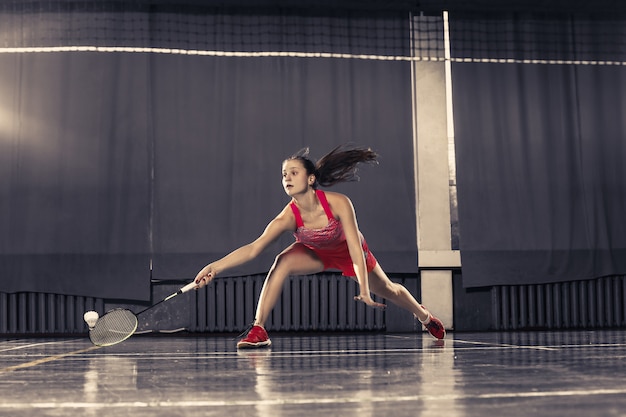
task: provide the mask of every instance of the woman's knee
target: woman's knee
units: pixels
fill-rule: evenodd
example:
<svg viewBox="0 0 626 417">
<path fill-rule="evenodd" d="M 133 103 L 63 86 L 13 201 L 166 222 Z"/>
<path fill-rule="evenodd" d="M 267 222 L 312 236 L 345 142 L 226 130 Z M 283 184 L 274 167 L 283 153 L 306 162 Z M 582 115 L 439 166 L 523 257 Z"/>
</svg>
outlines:
<svg viewBox="0 0 626 417">
<path fill-rule="evenodd" d="M 293 275 L 318 273 L 317 272 L 323 271 L 324 265 L 315 255 L 310 249 L 300 244 L 296 243 L 285 250 L 276 256 L 272 269 L 280 274 Z"/>
<path fill-rule="evenodd" d="M 292 262 L 291 263 L 289 254 L 285 253 L 281 253 L 275 257 L 272 269 L 284 268 L 289 266 Z"/>
<path fill-rule="evenodd" d="M 296 246 L 292 246 L 279 254 L 275 257 L 274 262 L 272 266 L 272 270 L 284 270 L 288 272 L 298 265 L 300 256 L 298 255 L 302 253 L 300 248 Z"/>
</svg>

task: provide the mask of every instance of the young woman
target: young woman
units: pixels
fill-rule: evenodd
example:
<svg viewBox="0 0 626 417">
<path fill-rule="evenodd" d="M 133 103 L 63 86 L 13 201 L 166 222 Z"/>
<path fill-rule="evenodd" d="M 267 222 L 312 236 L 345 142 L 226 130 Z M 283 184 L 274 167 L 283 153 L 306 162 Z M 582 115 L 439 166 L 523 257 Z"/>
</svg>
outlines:
<svg viewBox="0 0 626 417">
<path fill-rule="evenodd" d="M 238 348 L 270 346 L 271 342 L 264 328 L 265 321 L 278 300 L 285 280 L 288 276 L 314 274 L 329 269 L 339 269 L 345 276 L 352 277 L 358 282 L 360 292 L 354 299 L 375 308 L 385 308 L 384 304 L 376 302 L 371 298 L 371 292 L 409 311 L 438 339 L 445 338 L 445 330 L 441 321 L 430 314 L 410 293 L 405 287 L 390 280 L 375 259 L 358 227 L 356 216 L 351 200 L 343 194 L 318 190 L 319 186 L 328 187 L 337 183 L 357 179 L 356 168 L 359 163 L 376 162 L 377 154 L 370 149 L 338 147 L 323 157 L 315 165 L 308 157 L 308 148 L 284 161 L 282 165 L 282 185 L 291 202 L 267 225 L 263 233 L 254 241 L 235 250 L 224 257 L 205 266 L 194 279 L 199 288 L 205 286 L 221 272 L 252 260 L 283 232 L 293 232 L 296 241 L 277 256 L 265 280 L 258 302 L 254 323 L 247 335 L 237 343 Z"/>
</svg>

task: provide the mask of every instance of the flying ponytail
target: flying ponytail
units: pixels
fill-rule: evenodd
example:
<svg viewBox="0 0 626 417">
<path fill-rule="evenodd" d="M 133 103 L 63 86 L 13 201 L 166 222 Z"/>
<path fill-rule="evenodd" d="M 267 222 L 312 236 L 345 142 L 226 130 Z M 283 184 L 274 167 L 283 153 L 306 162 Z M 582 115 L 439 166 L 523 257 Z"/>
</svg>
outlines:
<svg viewBox="0 0 626 417">
<path fill-rule="evenodd" d="M 305 148 L 292 156 L 287 160 L 299 160 L 303 163 L 308 175 L 314 174 L 316 177 L 316 182 L 312 188 L 317 188 L 318 186 L 329 187 L 342 182 L 358 181 L 357 168 L 358 164 L 363 163 L 370 163 L 375 164 L 379 162 L 377 160 L 378 154 L 369 148 L 352 147 L 347 145 L 340 145 L 321 158 L 315 165 L 309 157 L 308 159 L 309 148 Z"/>
</svg>

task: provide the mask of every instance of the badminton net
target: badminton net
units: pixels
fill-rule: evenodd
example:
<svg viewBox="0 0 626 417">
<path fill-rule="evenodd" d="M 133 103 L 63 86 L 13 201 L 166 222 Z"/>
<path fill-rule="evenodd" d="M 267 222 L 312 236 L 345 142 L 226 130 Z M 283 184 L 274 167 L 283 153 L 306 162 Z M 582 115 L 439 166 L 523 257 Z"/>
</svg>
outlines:
<svg viewBox="0 0 626 417">
<path fill-rule="evenodd" d="M 449 13 L 450 57 L 445 57 L 443 13 L 421 13 L 418 6 L 408 7 L 409 2 L 397 0 L 355 2 L 349 9 L 326 3 L 316 7 L 229 6 L 197 1 L 153 1 L 137 0 L 132 2 L 52 0 L 30 1 L 13 0 L 0 2 L 0 53 L 69 51 L 125 52 L 254 57 L 266 56 L 352 58 L 376 60 L 439 61 L 446 59 L 456 62 L 617 65 L 626 65 L 626 18 L 619 14 L 598 13 L 589 15 L 575 15 L 566 13 L 496 12 L 453 12 Z"/>
</svg>

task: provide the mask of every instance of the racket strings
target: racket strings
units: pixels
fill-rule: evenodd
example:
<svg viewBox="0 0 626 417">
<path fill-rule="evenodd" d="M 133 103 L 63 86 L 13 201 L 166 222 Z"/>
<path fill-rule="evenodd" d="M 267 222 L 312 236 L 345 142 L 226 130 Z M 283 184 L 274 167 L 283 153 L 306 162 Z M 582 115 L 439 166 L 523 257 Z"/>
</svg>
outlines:
<svg viewBox="0 0 626 417">
<path fill-rule="evenodd" d="M 95 326 L 90 332 L 90 338 L 93 344 L 100 346 L 108 346 L 119 343 L 127 339 L 136 331 L 138 323 L 136 315 L 129 310 L 125 309 L 117 309 L 109 312 L 99 318 Z"/>
</svg>

